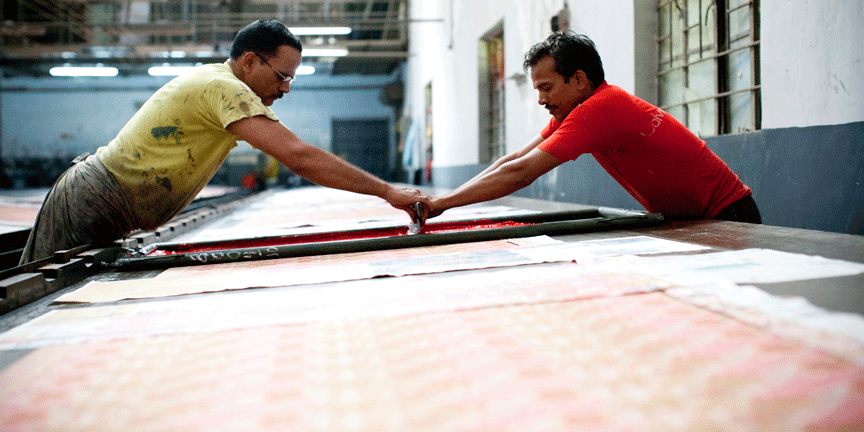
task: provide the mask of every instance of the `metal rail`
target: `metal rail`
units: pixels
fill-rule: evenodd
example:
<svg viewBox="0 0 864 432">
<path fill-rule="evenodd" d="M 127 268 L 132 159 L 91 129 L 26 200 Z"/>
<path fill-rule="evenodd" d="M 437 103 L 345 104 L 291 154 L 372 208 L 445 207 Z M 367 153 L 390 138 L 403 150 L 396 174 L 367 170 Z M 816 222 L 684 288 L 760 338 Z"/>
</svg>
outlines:
<svg viewBox="0 0 864 432">
<path fill-rule="evenodd" d="M 146 256 L 153 248 L 142 248 L 105 265 L 120 270 L 137 270 L 284 258 L 430 246 L 546 235 L 559 235 L 590 231 L 596 231 L 629 226 L 647 226 L 662 222 L 662 216 L 657 214 L 602 208 L 585 210 L 490 218 L 477 221 L 483 224 L 508 221 L 512 222 L 531 223 L 526 225 L 496 228 L 484 228 L 468 230 L 353 240 L 341 240 L 271 246 L 226 249 L 217 251 L 183 252 L 168 255 Z M 180 244 L 173 243 L 152 245 L 163 250 L 179 249 Z M 206 242 L 195 244 L 203 248 L 226 242 Z M 278 237 L 288 240 L 309 234 Z M 358 233 L 375 231 L 367 230 L 346 231 L 343 233 Z"/>
</svg>

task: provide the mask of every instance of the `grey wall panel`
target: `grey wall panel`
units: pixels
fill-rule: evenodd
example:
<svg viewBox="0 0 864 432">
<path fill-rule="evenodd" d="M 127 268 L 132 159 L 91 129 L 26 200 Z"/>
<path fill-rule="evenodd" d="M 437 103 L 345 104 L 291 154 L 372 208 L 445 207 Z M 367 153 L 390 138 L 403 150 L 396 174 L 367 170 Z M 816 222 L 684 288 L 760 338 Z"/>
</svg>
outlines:
<svg viewBox="0 0 864 432">
<path fill-rule="evenodd" d="M 864 121 L 849 124 L 763 130 L 749 133 L 706 138 L 709 148 L 728 164 L 753 191 L 765 224 L 860 235 L 864 234 Z M 591 156 L 586 155 L 573 162 L 566 163 L 514 195 L 539 199 L 630 209 L 642 209 L 641 205 L 608 175 Z M 433 186 L 453 189 L 483 169 L 486 165 L 434 168 L 433 175 Z"/>
<path fill-rule="evenodd" d="M 773 129 L 744 134 L 715 137 L 707 140 L 709 147 L 719 156 L 752 188 L 766 224 L 864 235 L 864 121 L 847 124 L 798 128 Z"/>
</svg>

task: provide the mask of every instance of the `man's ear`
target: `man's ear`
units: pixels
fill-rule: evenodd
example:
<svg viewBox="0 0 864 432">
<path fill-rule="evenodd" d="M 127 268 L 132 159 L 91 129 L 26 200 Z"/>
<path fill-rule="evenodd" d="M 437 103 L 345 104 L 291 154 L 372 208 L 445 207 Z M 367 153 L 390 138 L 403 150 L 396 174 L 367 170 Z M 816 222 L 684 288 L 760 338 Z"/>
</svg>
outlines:
<svg viewBox="0 0 864 432">
<path fill-rule="evenodd" d="M 579 87 L 592 86 L 592 84 L 583 70 L 577 70 L 571 79 L 575 79 L 577 84 Z"/>
<path fill-rule="evenodd" d="M 239 62 L 245 71 L 251 70 L 258 58 L 256 54 L 250 51 L 247 51 L 240 56 Z"/>
</svg>

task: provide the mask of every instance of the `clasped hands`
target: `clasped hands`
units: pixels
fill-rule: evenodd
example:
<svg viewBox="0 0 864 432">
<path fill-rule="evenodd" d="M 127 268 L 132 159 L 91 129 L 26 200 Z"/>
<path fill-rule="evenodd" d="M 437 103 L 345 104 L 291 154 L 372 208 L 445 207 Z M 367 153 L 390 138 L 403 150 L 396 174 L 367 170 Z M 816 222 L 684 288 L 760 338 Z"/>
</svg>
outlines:
<svg viewBox="0 0 864 432">
<path fill-rule="evenodd" d="M 427 219 L 435 217 L 443 213 L 447 209 L 440 206 L 436 197 L 431 197 L 422 191 L 408 187 L 396 187 L 391 196 L 385 198 L 393 207 L 404 211 L 410 215 L 412 223 L 422 227 Z"/>
</svg>

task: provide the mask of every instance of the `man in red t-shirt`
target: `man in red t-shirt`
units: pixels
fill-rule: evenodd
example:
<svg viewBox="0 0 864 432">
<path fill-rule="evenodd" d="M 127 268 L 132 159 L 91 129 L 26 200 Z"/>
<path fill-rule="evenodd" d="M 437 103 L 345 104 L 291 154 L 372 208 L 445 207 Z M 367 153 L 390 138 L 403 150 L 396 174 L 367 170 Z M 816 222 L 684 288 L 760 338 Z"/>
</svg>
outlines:
<svg viewBox="0 0 864 432">
<path fill-rule="evenodd" d="M 749 189 L 700 139 L 667 113 L 619 88 L 605 83 L 601 60 L 592 41 L 584 35 L 558 32 L 530 49 L 523 64 L 539 94 L 539 102 L 554 116 L 540 134 L 520 150 L 502 157 L 485 170 L 455 190 L 432 200 L 428 217 L 435 217 L 450 208 L 503 197 L 529 185 L 539 177 L 561 164 L 588 152 L 638 201 L 650 212 L 659 213 L 670 219 L 715 219 L 761 223 L 761 217 Z"/>
</svg>

